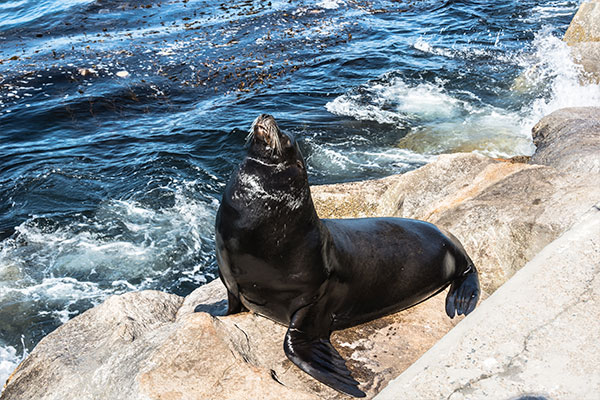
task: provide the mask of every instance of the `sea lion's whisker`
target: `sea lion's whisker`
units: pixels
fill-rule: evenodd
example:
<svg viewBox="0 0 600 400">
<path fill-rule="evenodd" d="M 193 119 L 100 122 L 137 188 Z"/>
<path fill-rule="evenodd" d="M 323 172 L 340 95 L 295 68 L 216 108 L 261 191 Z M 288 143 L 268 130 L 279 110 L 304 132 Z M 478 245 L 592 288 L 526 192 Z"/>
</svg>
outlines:
<svg viewBox="0 0 600 400">
<path fill-rule="evenodd" d="M 283 154 L 281 142 L 279 136 L 280 133 L 279 128 L 275 120 L 269 116 L 261 115 L 255 119 L 251 126 L 248 134 L 245 140 L 247 145 L 252 141 L 257 134 L 257 130 L 262 130 L 260 135 L 267 144 L 272 150 L 272 156 L 276 154 L 281 155 Z"/>
</svg>

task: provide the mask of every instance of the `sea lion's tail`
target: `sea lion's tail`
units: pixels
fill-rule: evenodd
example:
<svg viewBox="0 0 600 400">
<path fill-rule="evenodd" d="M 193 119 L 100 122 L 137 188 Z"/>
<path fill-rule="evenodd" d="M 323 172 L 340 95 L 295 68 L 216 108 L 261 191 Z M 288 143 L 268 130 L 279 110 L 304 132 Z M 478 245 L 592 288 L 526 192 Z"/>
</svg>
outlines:
<svg viewBox="0 0 600 400">
<path fill-rule="evenodd" d="M 474 310 L 479 299 L 480 293 L 480 287 L 477 270 L 471 260 L 469 259 L 470 264 L 464 272 L 451 283 L 450 289 L 446 298 L 446 313 L 450 318 L 454 318 L 455 314 L 460 315 L 467 315 Z"/>
</svg>

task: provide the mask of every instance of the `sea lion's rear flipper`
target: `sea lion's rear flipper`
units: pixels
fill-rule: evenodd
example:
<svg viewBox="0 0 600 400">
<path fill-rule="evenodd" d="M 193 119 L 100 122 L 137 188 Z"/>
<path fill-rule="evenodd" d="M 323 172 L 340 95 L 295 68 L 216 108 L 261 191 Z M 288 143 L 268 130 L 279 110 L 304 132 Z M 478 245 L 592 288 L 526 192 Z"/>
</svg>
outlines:
<svg viewBox="0 0 600 400">
<path fill-rule="evenodd" d="M 329 325 L 325 326 L 327 331 L 323 332 L 323 325 L 318 322 L 319 316 L 311 315 L 310 305 L 294 313 L 284 340 L 284 350 L 287 357 L 302 370 L 326 385 L 340 392 L 356 397 L 366 397 L 365 393 L 358 388 L 359 383 L 352 377 L 350 372 L 347 368 L 344 360 L 332 345 L 329 338 Z"/>
<path fill-rule="evenodd" d="M 467 315 L 474 310 L 479 298 L 480 292 L 480 287 L 477 270 L 474 265 L 470 265 L 466 272 L 452 282 L 450 289 L 446 298 L 446 313 L 452 319 L 455 315 L 455 311 L 457 315 Z"/>
</svg>

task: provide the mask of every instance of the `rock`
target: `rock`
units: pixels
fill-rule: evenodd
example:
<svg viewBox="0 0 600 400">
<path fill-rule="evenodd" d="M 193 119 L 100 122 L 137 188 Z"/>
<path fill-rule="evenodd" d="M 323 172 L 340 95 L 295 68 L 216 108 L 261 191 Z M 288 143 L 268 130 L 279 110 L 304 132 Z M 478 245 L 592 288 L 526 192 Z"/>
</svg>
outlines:
<svg viewBox="0 0 600 400">
<path fill-rule="evenodd" d="M 246 398 L 340 399 L 344 396 L 321 384 L 299 370 L 285 357 L 282 346 L 285 327 L 249 312 L 225 317 L 226 293 L 219 280 L 198 289 L 185 298 L 156 292 L 141 292 L 117 296 L 73 319 L 43 339 L 9 379 L 1 399 L 69 399 L 75 392 L 80 399 L 110 398 L 119 399 L 223 399 Z M 479 268 L 483 289 L 490 295 L 546 246 L 566 231 L 600 199 L 597 174 L 581 168 L 597 161 L 598 135 L 587 136 L 592 121 L 582 122 L 597 115 L 595 109 L 567 110 L 553 114 L 551 123 L 539 133 L 539 149 L 530 161 L 546 165 L 492 159 L 476 154 L 441 155 L 433 162 L 412 172 L 379 180 L 315 187 L 311 189 L 320 217 L 349 217 L 391 215 L 429 220 L 451 231 L 461 240 Z M 333 334 L 332 341 L 369 397 L 373 396 L 437 342 L 457 322 L 448 319 L 444 312 L 444 293 L 411 309 Z M 495 302 L 509 308 L 500 314 L 483 302 L 481 315 L 508 318 L 521 307 L 526 311 L 535 306 L 541 314 L 545 303 L 532 303 L 533 299 L 551 302 L 553 291 L 564 290 L 561 281 L 555 286 L 531 286 L 545 293 L 528 293 L 529 297 L 504 297 Z M 562 269 L 567 275 L 574 264 L 558 258 L 547 258 L 549 270 Z M 529 334 L 521 324 L 503 320 L 503 327 Z M 495 346 L 498 352 L 515 355 L 507 350 L 499 335 Z M 584 146 L 572 146 L 572 138 L 586 141 Z M 515 366 L 497 357 L 498 365 Z M 460 353 L 467 363 L 474 355 Z M 572 327 L 579 329 L 580 321 L 575 319 Z M 594 343 L 585 346 L 596 352 Z M 488 344 L 487 338 L 474 344 Z M 570 287 L 570 296 L 579 292 Z M 469 380 L 474 372 L 468 371 Z"/>
<path fill-rule="evenodd" d="M 581 65 L 586 73 L 584 81 L 594 83 L 600 83 L 600 0 L 591 0 L 581 4 L 576 14 L 570 24 L 564 36 L 564 40 L 571 48 L 573 59 Z"/>
<path fill-rule="evenodd" d="M 585 174 L 595 174 L 600 184 L 600 107 L 587 107 L 585 108 L 567 108 L 556 111 L 542 119 L 533 129 L 533 140 L 537 149 L 531 160 L 532 163 L 541 164 L 553 167 L 560 171 L 578 175 Z"/>
<path fill-rule="evenodd" d="M 9 379 L 1 397 L 3 399 L 68 399 L 76 397 L 80 399 L 95 399 L 99 398 L 128 399 L 135 399 L 134 374 L 140 370 L 145 359 L 152 350 L 145 338 L 173 322 L 177 311 L 183 300 L 178 296 L 156 291 L 146 291 L 111 297 L 100 305 L 74 318 L 40 341 L 33 351 L 18 367 Z"/>
<path fill-rule="evenodd" d="M 354 376 L 362 383 L 361 387 L 370 397 L 379 392 L 383 385 L 410 365 L 456 323 L 444 316 L 444 296 L 439 296 L 429 302 L 421 304 L 407 312 L 395 314 L 357 327 L 336 332 L 332 336 L 332 342 L 346 360 Z M 262 317 L 251 314 L 242 314 L 219 318 L 225 330 L 224 335 L 235 350 L 249 363 L 265 371 L 271 371 L 275 379 L 286 387 L 307 391 L 316 395 L 322 399 L 341 399 L 347 397 L 319 383 L 298 369 L 288 360 L 283 352 L 283 340 L 287 327 L 276 324 Z"/>
<path fill-rule="evenodd" d="M 573 18 L 565 34 L 564 39 L 569 45 L 581 42 L 600 42 L 600 0 L 590 0 L 582 2 L 577 12 Z"/>
<path fill-rule="evenodd" d="M 223 321 L 206 313 L 199 312 L 188 316 L 184 321 L 160 332 L 161 340 L 148 343 L 154 345 L 152 353 L 148 354 L 135 377 L 134 385 L 138 388 L 135 399 L 187 399 L 191 400 L 210 399 L 270 399 L 277 400 L 287 398 L 313 400 L 319 399 L 314 394 L 289 388 L 277 382 L 273 377 L 269 369 L 256 367 L 255 360 L 243 356 L 250 352 L 250 340 L 246 341 L 246 336 L 242 322 L 252 325 L 252 320 L 260 319 L 258 325 L 266 326 L 268 334 L 259 336 L 254 331 L 251 337 L 256 340 L 268 342 L 274 331 L 272 324 L 262 318 L 249 314 L 226 317 Z M 116 397 L 126 399 L 131 397 Z"/>
<path fill-rule="evenodd" d="M 383 215 L 380 213 L 381 205 L 381 197 L 397 179 L 394 175 L 383 179 L 354 182 L 347 183 L 339 185 L 331 185 L 311 186 L 311 192 L 316 210 L 321 218 L 352 218 L 369 217 L 377 215 Z"/>
<path fill-rule="evenodd" d="M 216 280 L 198 289 L 183 300 L 177 296 L 147 291 L 111 297 L 105 303 L 78 316 L 43 339 L 10 378 L 1 399 L 66 399 L 76 392 L 78 399 L 228 399 L 249 398 L 272 399 L 341 399 L 347 397 L 319 383 L 297 368 L 287 359 L 283 351 L 283 339 L 287 328 L 257 315 L 245 313 L 224 317 L 216 317 L 204 312 L 193 312 L 196 307 L 207 309 L 225 300 L 225 290 L 220 281 Z M 453 326 L 454 322 L 443 316 L 444 298 L 439 296 L 430 302 L 419 305 L 409 312 L 392 315 L 352 329 L 336 332 L 332 339 L 367 392 L 373 396 L 391 379 L 411 364 Z"/>
<path fill-rule="evenodd" d="M 583 42 L 570 45 L 572 59 L 578 64 L 582 66 L 584 72 L 581 80 L 583 84 L 600 84 L 600 42 Z"/>
<path fill-rule="evenodd" d="M 411 215 L 425 204 L 433 204 L 462 186 L 463 180 L 473 178 L 485 165 L 496 162 L 489 158 L 468 153 L 439 156 L 434 162 L 403 175 L 396 175 L 384 179 L 331 185 L 313 186 L 311 191 L 316 208 L 321 218 L 368 217 L 403 214 Z M 457 179 L 451 182 L 444 176 L 450 174 L 454 175 Z M 329 206 L 333 202 L 336 206 Z"/>
<path fill-rule="evenodd" d="M 531 398 L 552 399 L 596 399 L 600 390 L 600 345 L 597 334 L 600 330 L 600 323 L 596 317 L 600 312 L 600 202 L 582 216 L 575 226 L 546 247 L 531 261 L 414 364 L 384 389 L 375 399 L 381 400 L 394 399 L 515 399 L 527 395 Z"/>
</svg>

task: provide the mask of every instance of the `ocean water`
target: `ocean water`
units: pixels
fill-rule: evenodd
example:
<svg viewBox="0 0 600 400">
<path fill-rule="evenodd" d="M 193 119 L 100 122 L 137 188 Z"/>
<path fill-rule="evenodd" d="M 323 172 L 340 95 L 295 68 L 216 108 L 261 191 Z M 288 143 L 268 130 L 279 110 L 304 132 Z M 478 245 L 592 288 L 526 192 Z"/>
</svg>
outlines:
<svg viewBox="0 0 600 400">
<path fill-rule="evenodd" d="M 600 105 L 599 85 L 580 86 L 577 65 L 573 64 L 561 39 L 580 2 L 563 0 L 487 1 L 373 1 L 333 0 L 311 1 L 236 1 L 225 3 L 195 0 L 0 0 L 0 387 L 18 363 L 40 339 L 64 322 L 116 293 L 155 288 L 182 295 L 215 278 L 217 269 L 213 251 L 213 224 L 222 189 L 244 152 L 244 136 L 253 119 L 263 111 L 275 115 L 283 129 L 294 132 L 306 157 L 311 183 L 318 184 L 377 178 L 418 168 L 442 153 L 466 151 L 504 158 L 533 152 L 530 129 L 543 116 L 563 106 Z"/>
</svg>

